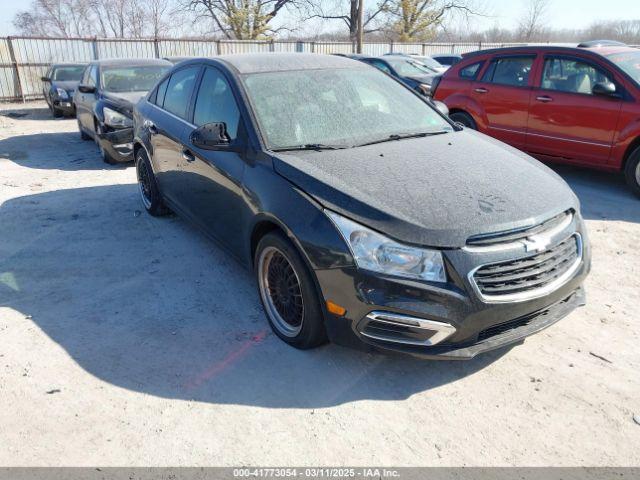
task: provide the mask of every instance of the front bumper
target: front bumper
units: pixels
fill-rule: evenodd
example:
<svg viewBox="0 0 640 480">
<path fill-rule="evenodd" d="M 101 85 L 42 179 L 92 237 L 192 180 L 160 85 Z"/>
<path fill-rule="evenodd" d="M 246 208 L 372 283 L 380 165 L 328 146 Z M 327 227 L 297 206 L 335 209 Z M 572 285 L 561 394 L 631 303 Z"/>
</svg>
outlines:
<svg viewBox="0 0 640 480">
<path fill-rule="evenodd" d="M 133 128 L 125 128 L 99 134 L 97 135 L 103 147 L 111 156 L 115 160 L 119 162 L 128 162 L 133 161 Z"/>
<path fill-rule="evenodd" d="M 63 100 L 65 99 L 53 99 L 53 107 L 58 110 L 68 114 L 75 114 L 75 108 L 71 99 Z"/>
<path fill-rule="evenodd" d="M 582 260 L 570 279 L 551 292 L 543 296 L 510 302 L 490 302 L 482 300 L 466 274 L 480 264 L 496 261 L 492 254 L 475 255 L 461 250 L 453 250 L 444 252 L 450 279 L 448 284 L 432 284 L 384 276 L 351 267 L 315 270 L 323 298 L 347 309 L 342 317 L 326 312 L 327 333 L 333 342 L 357 348 L 398 352 L 428 359 L 470 359 L 481 353 L 514 344 L 560 320 L 576 308 L 585 304 L 585 294 L 582 285 L 590 269 L 590 250 L 585 232 L 580 227 L 577 231 L 585 237 Z M 370 318 L 381 312 L 414 318 L 426 325 L 451 325 L 456 332 L 431 346 L 427 340 L 418 345 L 402 341 L 376 338 L 368 333 L 366 326 Z M 420 332 L 417 326 L 411 333 Z"/>
</svg>

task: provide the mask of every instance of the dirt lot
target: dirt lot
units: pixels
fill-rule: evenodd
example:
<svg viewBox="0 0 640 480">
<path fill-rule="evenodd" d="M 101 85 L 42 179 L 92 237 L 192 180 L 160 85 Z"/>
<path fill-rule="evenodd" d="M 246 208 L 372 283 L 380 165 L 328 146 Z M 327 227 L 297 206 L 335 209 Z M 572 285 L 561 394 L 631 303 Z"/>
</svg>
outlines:
<svg viewBox="0 0 640 480">
<path fill-rule="evenodd" d="M 53 120 L 41 104 L 0 106 L 0 268 L 0 465 L 345 465 L 590 465 L 631 466 L 640 464 L 640 427 L 632 418 L 640 412 L 640 254 L 636 250 L 640 233 L 640 201 L 628 193 L 620 177 L 564 168 L 558 170 L 580 196 L 593 247 L 593 271 L 587 283 L 588 304 L 559 323 L 510 350 L 489 354 L 466 363 L 434 362 L 366 354 L 331 345 L 305 353 L 286 346 L 269 331 L 250 275 L 180 218 L 155 219 L 141 212 L 133 168 L 103 165 L 93 142 L 81 142 L 74 119 Z"/>
</svg>

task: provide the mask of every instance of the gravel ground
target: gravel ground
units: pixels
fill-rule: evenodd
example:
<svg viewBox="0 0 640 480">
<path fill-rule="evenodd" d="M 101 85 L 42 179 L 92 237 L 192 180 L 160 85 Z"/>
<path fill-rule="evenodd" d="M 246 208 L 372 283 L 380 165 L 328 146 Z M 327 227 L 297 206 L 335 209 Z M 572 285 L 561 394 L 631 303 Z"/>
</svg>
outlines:
<svg viewBox="0 0 640 480">
<path fill-rule="evenodd" d="M 409 358 L 367 354 L 332 345 L 303 353 L 287 346 L 269 332 L 250 274 L 185 222 L 175 217 L 156 219 L 141 212 L 133 167 L 110 167 L 102 163 L 94 143 L 80 140 L 74 119 L 53 120 L 40 103 L 0 106 L 0 446 L 0 466 L 261 465 L 528 466 L 551 465 L 627 466 L 640 465 L 640 426 L 632 418 L 640 413 L 640 288 L 640 254 L 635 251 L 640 233 L 640 201 L 631 195 L 618 176 L 565 168 L 557 169 L 580 196 L 593 247 L 593 271 L 587 282 L 588 305 L 519 346 L 464 362 L 425 362 Z"/>
</svg>

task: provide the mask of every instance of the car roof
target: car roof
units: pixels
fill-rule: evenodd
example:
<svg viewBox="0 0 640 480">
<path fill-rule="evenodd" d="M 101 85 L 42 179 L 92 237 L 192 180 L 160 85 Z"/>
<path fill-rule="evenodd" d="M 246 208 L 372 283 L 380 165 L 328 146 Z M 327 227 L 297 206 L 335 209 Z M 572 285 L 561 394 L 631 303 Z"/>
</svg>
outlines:
<svg viewBox="0 0 640 480">
<path fill-rule="evenodd" d="M 241 54 L 225 55 L 213 57 L 209 60 L 218 60 L 233 67 L 239 74 L 246 74 L 262 72 L 272 72 L 294 70 L 330 69 L 341 68 L 362 68 L 362 63 L 349 58 L 337 55 L 330 55 L 310 53 L 255 53 L 251 54 Z"/>
<path fill-rule="evenodd" d="M 470 52 L 463 54 L 464 59 L 470 58 L 481 55 L 501 53 L 530 53 L 538 50 L 562 52 L 590 52 L 602 56 L 606 56 L 617 53 L 630 52 L 639 51 L 635 48 L 626 46 L 610 46 L 602 47 L 580 48 L 572 46 L 548 45 L 529 45 L 527 46 L 518 46 L 481 50 Z"/>
<path fill-rule="evenodd" d="M 85 66 L 89 63 L 77 62 L 57 62 L 51 64 L 51 67 L 56 67 L 75 66 Z"/>
<path fill-rule="evenodd" d="M 96 60 L 90 63 L 101 66 L 144 66 L 149 65 L 168 66 L 172 66 L 171 62 L 161 59 L 150 59 L 146 58 L 138 59 L 132 58 L 134 59 L 112 59 Z"/>
</svg>

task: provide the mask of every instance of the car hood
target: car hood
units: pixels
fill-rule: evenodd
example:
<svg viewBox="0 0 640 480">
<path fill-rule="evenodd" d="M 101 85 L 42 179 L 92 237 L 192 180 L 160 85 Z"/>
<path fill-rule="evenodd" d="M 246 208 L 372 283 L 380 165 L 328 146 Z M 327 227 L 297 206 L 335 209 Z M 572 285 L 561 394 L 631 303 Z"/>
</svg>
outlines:
<svg viewBox="0 0 640 480">
<path fill-rule="evenodd" d="M 478 133 L 465 131 L 429 137 L 395 141 L 350 149 L 316 152 L 312 151 L 280 152 L 273 158 L 276 171 L 327 208 L 403 242 L 428 246 L 456 248 L 464 246 L 469 236 L 503 231 L 538 223 L 570 208 L 579 209 L 578 200 L 566 183 L 546 166 L 513 148 Z"/>
<path fill-rule="evenodd" d="M 418 75 L 405 77 L 417 82 L 429 85 L 431 85 L 435 76 L 437 76 L 437 74 L 429 75 L 430 74 L 427 74 L 423 75 Z"/>
<path fill-rule="evenodd" d="M 132 111 L 134 106 L 141 98 L 145 96 L 147 92 L 105 92 L 103 97 L 113 104 L 117 106 L 121 107 L 127 111 Z"/>
</svg>

